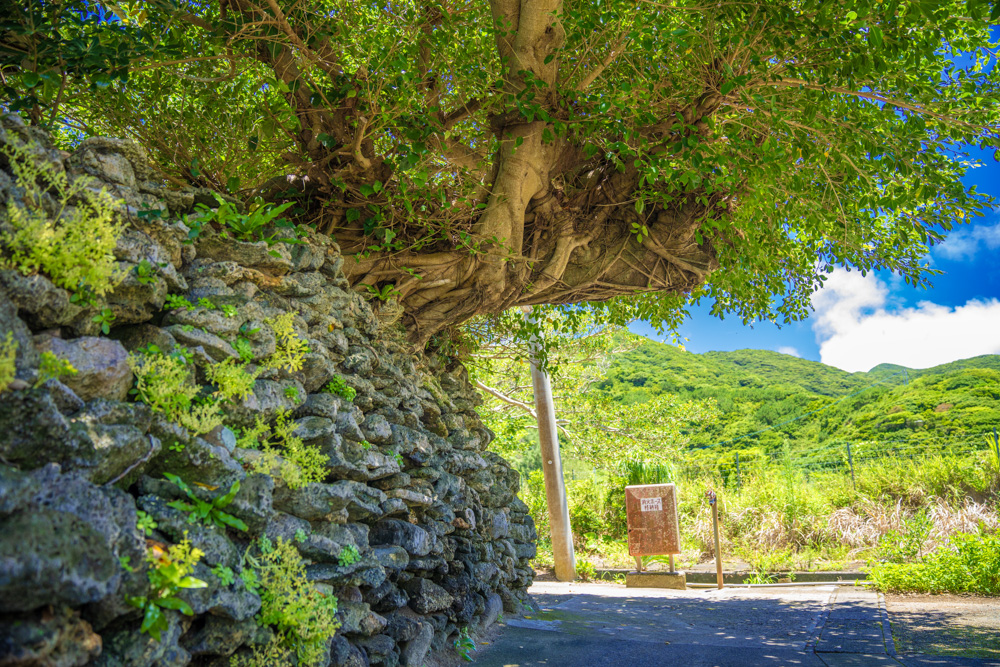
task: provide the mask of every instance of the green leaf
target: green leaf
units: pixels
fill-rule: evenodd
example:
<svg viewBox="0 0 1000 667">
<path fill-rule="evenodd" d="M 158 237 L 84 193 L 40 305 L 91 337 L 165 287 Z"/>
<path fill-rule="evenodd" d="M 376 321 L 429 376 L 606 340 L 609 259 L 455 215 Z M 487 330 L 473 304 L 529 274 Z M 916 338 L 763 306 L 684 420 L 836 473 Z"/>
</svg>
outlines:
<svg viewBox="0 0 1000 667">
<path fill-rule="evenodd" d="M 140 631 L 148 634 L 157 641 L 160 641 L 162 632 L 168 629 L 168 624 L 164 615 L 160 608 L 154 604 L 148 604 L 145 609 L 143 620 L 140 627 Z"/>
<path fill-rule="evenodd" d="M 243 532 L 248 532 L 249 528 L 246 523 L 238 518 L 223 512 L 218 512 L 214 515 L 216 519 L 226 525 Z"/>
<path fill-rule="evenodd" d="M 166 597 L 155 601 L 156 606 L 177 611 L 189 616 L 194 615 L 194 612 L 190 605 L 185 601 L 176 597 Z"/>
<path fill-rule="evenodd" d="M 240 484 L 239 480 L 234 481 L 229 490 L 226 494 L 216 499 L 212 504 L 217 508 L 223 508 L 231 504 L 236 495 L 240 489 Z"/>
<path fill-rule="evenodd" d="M 22 73 L 21 78 L 22 83 L 29 89 L 33 88 L 39 83 L 40 79 L 39 75 L 37 73 L 30 71 L 26 71 Z"/>
</svg>

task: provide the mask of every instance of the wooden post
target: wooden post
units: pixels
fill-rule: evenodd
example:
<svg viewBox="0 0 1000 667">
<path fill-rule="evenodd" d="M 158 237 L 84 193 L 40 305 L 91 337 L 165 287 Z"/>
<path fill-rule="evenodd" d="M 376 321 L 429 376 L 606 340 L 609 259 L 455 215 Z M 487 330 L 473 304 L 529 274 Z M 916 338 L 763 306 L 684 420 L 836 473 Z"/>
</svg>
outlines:
<svg viewBox="0 0 1000 667">
<path fill-rule="evenodd" d="M 720 590 L 724 587 L 722 560 L 721 553 L 717 500 L 716 493 L 712 490 L 708 490 L 706 494 L 711 505 L 714 534 L 714 539 L 717 575 L 717 585 Z"/>
<path fill-rule="evenodd" d="M 541 343 L 537 339 L 532 341 L 531 371 L 547 504 L 549 517 L 556 578 L 560 581 L 573 581 L 576 577 L 572 537 L 564 479 L 562 470 L 556 420 L 550 382 L 547 374 L 540 369 L 536 355 Z M 530 309 L 524 308 L 525 318 L 531 319 Z"/>
<path fill-rule="evenodd" d="M 669 554 L 669 560 L 670 572 L 673 573 L 676 571 L 675 568 L 674 554 Z"/>
<path fill-rule="evenodd" d="M 741 489 L 742 487 L 741 473 L 739 453 L 737 451 L 735 461 L 736 465 L 737 479 L 738 489 Z"/>
</svg>

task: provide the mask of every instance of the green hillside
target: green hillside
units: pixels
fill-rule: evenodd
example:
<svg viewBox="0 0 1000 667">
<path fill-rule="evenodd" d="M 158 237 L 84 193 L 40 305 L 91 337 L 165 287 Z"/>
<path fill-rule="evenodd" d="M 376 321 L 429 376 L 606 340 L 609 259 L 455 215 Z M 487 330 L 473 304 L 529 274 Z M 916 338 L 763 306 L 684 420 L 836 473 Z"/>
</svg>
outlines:
<svg viewBox="0 0 1000 667">
<path fill-rule="evenodd" d="M 686 398 L 714 398 L 722 415 L 716 423 L 685 434 L 692 448 L 755 449 L 771 452 L 787 447 L 801 454 L 826 449 L 834 443 L 863 443 L 896 447 L 925 443 L 942 444 L 968 440 L 1000 424 L 1000 355 L 987 355 L 920 370 L 884 363 L 865 373 L 850 373 L 816 362 L 764 350 L 744 350 L 696 354 L 649 340 L 632 350 L 617 356 L 597 389 L 613 399 L 627 404 L 643 402 L 660 393 L 674 393 Z"/>
</svg>

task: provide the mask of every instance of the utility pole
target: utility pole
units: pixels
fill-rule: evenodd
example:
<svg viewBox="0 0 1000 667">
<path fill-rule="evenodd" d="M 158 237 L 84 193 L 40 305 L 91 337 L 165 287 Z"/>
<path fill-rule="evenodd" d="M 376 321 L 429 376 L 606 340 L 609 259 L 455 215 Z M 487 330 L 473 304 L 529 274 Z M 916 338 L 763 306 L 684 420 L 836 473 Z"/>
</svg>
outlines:
<svg viewBox="0 0 1000 667">
<path fill-rule="evenodd" d="M 573 581 L 576 575 L 572 536 L 559 445 L 556 419 L 549 377 L 539 366 L 539 352 L 542 342 L 537 335 L 531 340 L 531 372 L 546 495 L 550 526 L 556 578 L 560 581 Z M 534 320 L 530 307 L 522 307 L 526 319 Z"/>
</svg>

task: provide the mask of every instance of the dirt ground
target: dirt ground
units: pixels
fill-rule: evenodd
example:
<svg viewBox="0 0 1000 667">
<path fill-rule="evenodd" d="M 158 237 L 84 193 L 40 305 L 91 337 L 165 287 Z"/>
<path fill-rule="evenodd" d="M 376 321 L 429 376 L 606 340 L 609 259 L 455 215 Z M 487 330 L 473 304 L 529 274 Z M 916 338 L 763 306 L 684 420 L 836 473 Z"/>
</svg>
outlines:
<svg viewBox="0 0 1000 667">
<path fill-rule="evenodd" d="M 892 625 L 892 635 L 899 653 L 920 653 L 943 656 L 957 656 L 992 659 L 1000 659 L 1000 598 L 972 596 L 940 595 L 885 595 L 886 605 Z"/>
</svg>

